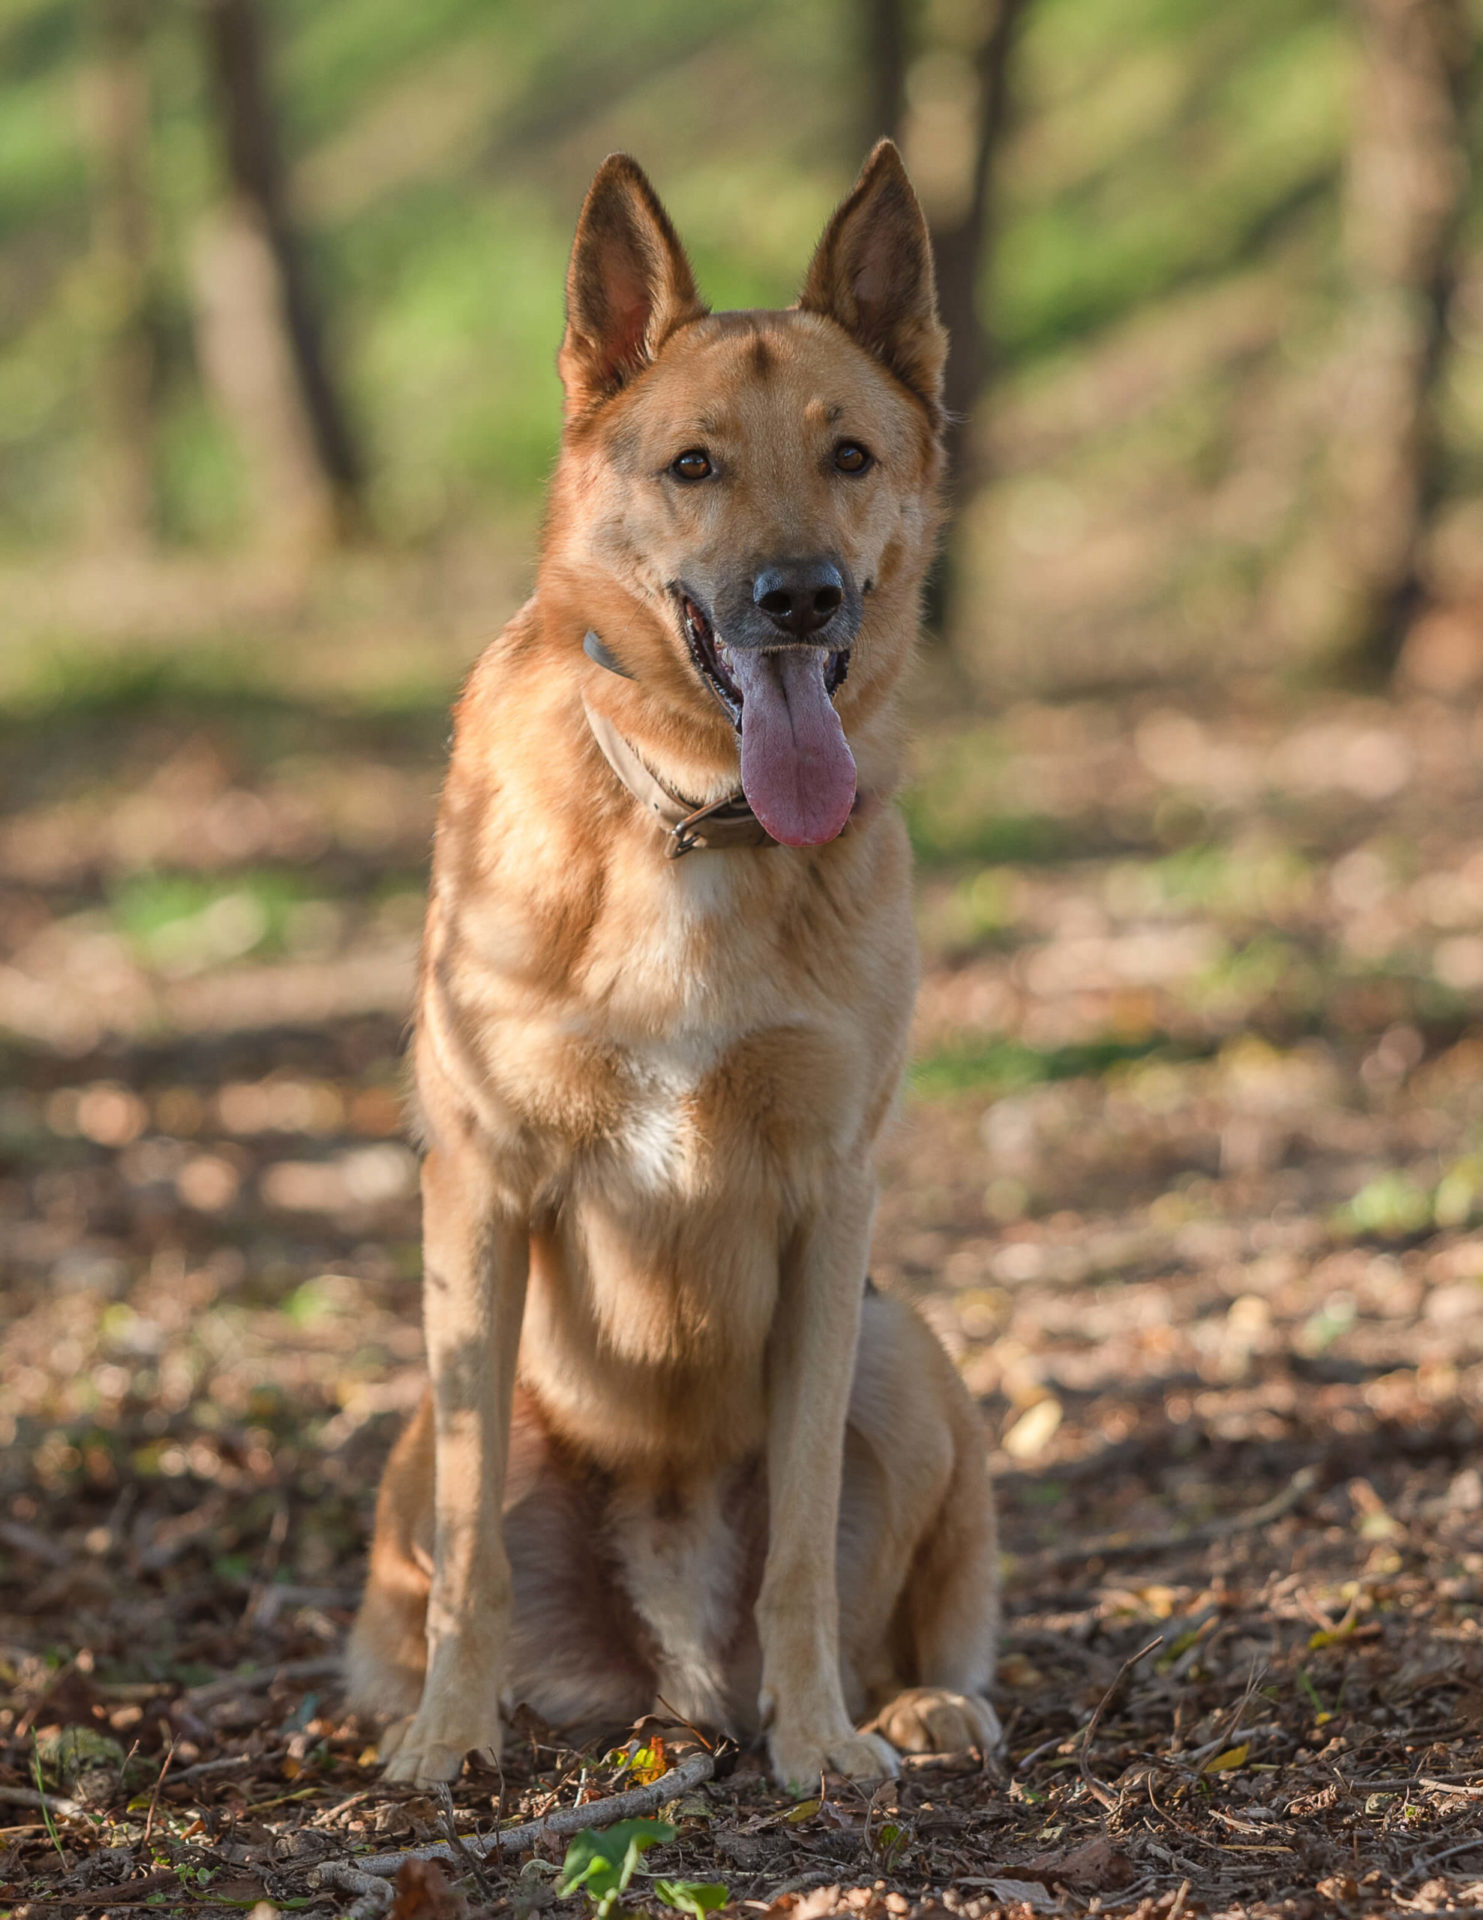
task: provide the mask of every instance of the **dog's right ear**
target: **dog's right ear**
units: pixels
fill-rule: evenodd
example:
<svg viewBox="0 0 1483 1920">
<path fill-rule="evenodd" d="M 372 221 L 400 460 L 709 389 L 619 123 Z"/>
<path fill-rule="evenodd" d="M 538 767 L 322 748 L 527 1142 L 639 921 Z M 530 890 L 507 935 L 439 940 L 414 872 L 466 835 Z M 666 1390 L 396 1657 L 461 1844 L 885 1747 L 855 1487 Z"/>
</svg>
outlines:
<svg viewBox="0 0 1483 1920">
<path fill-rule="evenodd" d="M 613 154 L 599 168 L 580 214 L 567 278 L 566 331 L 557 362 L 570 418 L 613 394 L 654 358 L 665 340 L 678 327 L 707 313 L 696 291 L 691 268 L 668 217 L 642 169 L 625 154 Z"/>
<path fill-rule="evenodd" d="M 836 211 L 818 245 L 799 302 L 801 308 L 833 318 L 923 400 L 935 423 L 939 420 L 947 339 L 938 317 L 931 243 L 926 222 L 897 148 L 884 138 L 874 148 L 852 192 Z"/>
</svg>

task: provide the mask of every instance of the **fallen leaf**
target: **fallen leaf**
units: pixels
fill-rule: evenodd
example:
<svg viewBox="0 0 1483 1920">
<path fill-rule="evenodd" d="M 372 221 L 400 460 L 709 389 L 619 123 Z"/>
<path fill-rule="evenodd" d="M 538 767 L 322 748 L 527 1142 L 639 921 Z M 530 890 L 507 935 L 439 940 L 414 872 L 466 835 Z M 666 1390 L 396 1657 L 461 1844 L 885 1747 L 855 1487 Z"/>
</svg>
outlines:
<svg viewBox="0 0 1483 1920">
<path fill-rule="evenodd" d="M 1060 1905 L 1059 1899 L 1049 1893 L 1044 1885 L 1037 1881 L 992 1877 L 983 1882 L 998 1900 L 1005 1903 L 1020 1902 L 1037 1912 L 1056 1912 Z"/>
<path fill-rule="evenodd" d="M 465 1920 L 467 1909 L 464 1897 L 451 1886 L 441 1865 L 437 1861 L 413 1859 L 406 1860 L 396 1874 L 393 1884 L 395 1898 L 386 1920 Z"/>
<path fill-rule="evenodd" d="M 1014 1868 L 1014 1873 L 1030 1878 L 1045 1886 L 1063 1886 L 1072 1891 L 1090 1893 L 1115 1890 L 1129 1885 L 1135 1877 L 1134 1867 L 1107 1834 L 1098 1834 L 1061 1854 L 1042 1854 Z"/>
<path fill-rule="evenodd" d="M 1234 1770 L 1245 1764 L 1249 1755 L 1249 1743 L 1243 1743 L 1216 1755 L 1206 1762 L 1201 1771 L 1205 1774 L 1219 1773 Z"/>
<path fill-rule="evenodd" d="M 1058 1399 L 1048 1395 L 1035 1402 L 1011 1425 L 1002 1438 L 1001 1446 L 1012 1458 L 1024 1460 L 1035 1457 L 1045 1449 L 1061 1424 L 1064 1409 Z"/>
</svg>

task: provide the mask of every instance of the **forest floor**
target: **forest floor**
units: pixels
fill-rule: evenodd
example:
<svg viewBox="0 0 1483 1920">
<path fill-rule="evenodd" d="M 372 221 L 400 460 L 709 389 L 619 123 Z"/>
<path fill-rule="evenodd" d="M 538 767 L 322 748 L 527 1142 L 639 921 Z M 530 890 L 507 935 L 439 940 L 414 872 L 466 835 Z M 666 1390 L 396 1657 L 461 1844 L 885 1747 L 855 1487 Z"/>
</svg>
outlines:
<svg viewBox="0 0 1483 1920">
<path fill-rule="evenodd" d="M 770 1785 L 755 1753 L 718 1752 L 713 1779 L 683 1795 L 645 1872 L 725 1886 L 729 1910 L 784 1920 L 917 1914 L 1483 1914 L 1483 1046 L 1483 714 L 1462 703 L 1161 693 L 1014 708 L 983 723 L 927 726 L 912 806 L 926 962 L 913 1081 L 886 1149 L 874 1276 L 918 1300 L 980 1397 L 1001 1500 L 1008 1606 L 997 1693 L 1006 1753 L 916 1766 L 876 1793 L 835 1781 L 797 1805 Z M 400 1060 L 446 697 L 287 697 L 240 665 L 224 680 L 161 668 L 61 680 L 4 724 L 0 845 L 0 1906 L 17 1915 L 345 1913 L 359 1896 L 313 1879 L 326 1862 L 441 1839 L 615 1790 L 654 1767 L 650 1735 L 578 1754 L 526 1719 L 512 1735 L 503 1779 L 470 1772 L 450 1800 L 379 1788 L 368 1733 L 344 1716 L 334 1667 L 356 1599 L 378 1467 L 420 1384 L 416 1165 L 400 1130 Z M 523 1859 L 456 1865 L 397 1893 L 399 1920 L 549 1908 L 564 1841 L 543 1840 Z M 637 1877 L 628 1903 L 659 1913 L 657 1881 Z"/>
</svg>

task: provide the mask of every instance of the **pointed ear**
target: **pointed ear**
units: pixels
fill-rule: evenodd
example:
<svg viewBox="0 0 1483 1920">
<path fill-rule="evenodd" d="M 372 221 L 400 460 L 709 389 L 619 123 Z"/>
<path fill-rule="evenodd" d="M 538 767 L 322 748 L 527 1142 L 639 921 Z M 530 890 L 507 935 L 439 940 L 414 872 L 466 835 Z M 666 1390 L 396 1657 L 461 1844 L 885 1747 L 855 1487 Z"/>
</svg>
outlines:
<svg viewBox="0 0 1483 1920">
<path fill-rule="evenodd" d="M 851 194 L 835 212 L 815 252 L 799 302 L 801 309 L 832 317 L 926 403 L 935 418 L 939 411 L 948 340 L 937 316 L 935 276 L 928 228 L 899 152 L 890 140 L 882 140 L 874 148 Z"/>
<path fill-rule="evenodd" d="M 580 214 L 567 280 L 567 327 L 557 362 L 571 416 L 613 393 L 652 360 L 673 329 L 707 312 L 698 298 L 691 269 L 668 217 L 643 171 L 625 154 L 613 154 L 599 168 Z"/>
</svg>

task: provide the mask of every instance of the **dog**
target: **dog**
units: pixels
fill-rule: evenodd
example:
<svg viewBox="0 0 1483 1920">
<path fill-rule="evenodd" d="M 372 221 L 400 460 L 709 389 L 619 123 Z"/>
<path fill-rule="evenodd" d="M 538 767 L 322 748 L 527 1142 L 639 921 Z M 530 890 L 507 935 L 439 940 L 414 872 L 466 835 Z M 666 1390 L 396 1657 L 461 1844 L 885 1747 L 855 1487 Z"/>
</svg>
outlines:
<svg viewBox="0 0 1483 1920">
<path fill-rule="evenodd" d="M 381 1724 L 388 1778 L 432 1784 L 501 1749 L 501 1710 L 522 1703 L 582 1739 L 651 1711 L 765 1743 L 779 1784 L 891 1775 L 901 1750 L 991 1750 L 1001 1737 L 989 1697 L 999 1617 L 995 1522 L 980 1420 L 946 1353 L 912 1310 L 868 1285 L 874 1145 L 898 1093 L 916 984 L 908 838 L 891 799 L 903 774 L 902 690 L 940 515 L 942 332 L 927 228 L 897 149 L 883 141 L 826 228 L 792 309 L 710 313 L 648 178 L 626 155 L 604 162 L 580 212 L 567 283 L 563 430 L 534 594 L 477 662 L 460 700 L 436 837 L 412 1051 L 421 1130 L 428 1394 L 391 1456 L 379 1493 L 369 1577 L 348 1653 L 350 1705 Z"/>
</svg>

